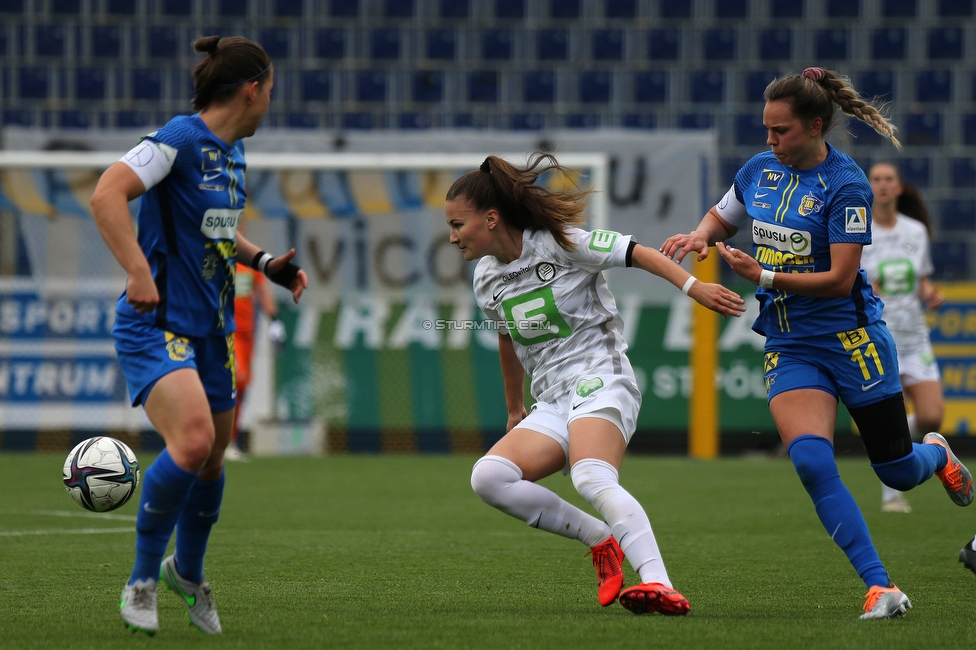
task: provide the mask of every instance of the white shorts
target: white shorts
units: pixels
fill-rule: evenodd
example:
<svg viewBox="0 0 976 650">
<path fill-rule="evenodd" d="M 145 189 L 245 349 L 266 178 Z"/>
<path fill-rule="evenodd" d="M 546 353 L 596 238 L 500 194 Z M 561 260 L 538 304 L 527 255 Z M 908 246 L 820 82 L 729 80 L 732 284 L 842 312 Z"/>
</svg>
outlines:
<svg viewBox="0 0 976 650">
<path fill-rule="evenodd" d="M 628 444 L 635 431 L 642 398 L 635 381 L 629 377 L 617 375 L 596 375 L 579 378 L 574 385 L 574 389 L 553 402 L 538 402 L 533 405 L 529 414 L 515 427 L 528 429 L 547 436 L 559 443 L 566 457 L 565 474 L 569 472 L 569 422 L 582 417 L 595 417 L 609 421 L 617 427 Z"/>
<path fill-rule="evenodd" d="M 930 343 L 926 342 L 923 346 L 904 352 L 898 351 L 898 360 L 901 382 L 903 386 L 910 386 L 925 382 L 940 382 L 940 375 L 939 368 Z"/>
</svg>

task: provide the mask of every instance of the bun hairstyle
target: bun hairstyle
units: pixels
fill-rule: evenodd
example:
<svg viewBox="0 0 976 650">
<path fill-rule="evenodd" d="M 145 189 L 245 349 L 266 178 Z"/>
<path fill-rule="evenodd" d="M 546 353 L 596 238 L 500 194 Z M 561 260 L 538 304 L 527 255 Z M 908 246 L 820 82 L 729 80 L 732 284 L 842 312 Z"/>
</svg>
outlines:
<svg viewBox="0 0 976 650">
<path fill-rule="evenodd" d="M 242 84 L 251 81 L 261 82 L 266 78 L 271 66 L 270 58 L 260 44 L 243 37 L 236 36 L 230 37 L 208 36 L 197 39 L 193 44 L 194 51 L 207 56 L 193 68 L 194 92 L 192 107 L 199 112 L 211 104 L 220 104 L 230 99 Z"/>
<path fill-rule="evenodd" d="M 867 123 L 879 134 L 889 139 L 896 149 L 901 150 L 902 146 L 894 134 L 896 128 L 882 113 L 879 107 L 870 102 L 865 101 L 853 87 L 848 78 L 834 71 L 812 66 L 799 74 L 789 75 L 775 79 L 767 86 L 764 95 L 765 102 L 786 101 L 791 104 L 793 115 L 806 122 L 819 117 L 823 124 L 822 132 L 826 134 L 831 130 L 836 106 L 845 114 Z"/>
<path fill-rule="evenodd" d="M 576 175 L 560 165 L 551 154 L 534 153 L 524 167 L 517 167 L 497 156 L 489 155 L 477 170 L 469 171 L 456 180 L 447 193 L 446 200 L 461 198 L 468 200 L 480 211 L 495 209 L 507 224 L 519 230 L 532 229 L 548 230 L 563 250 L 571 250 L 574 246 L 565 233 L 567 229 L 584 223 L 586 204 L 591 190 L 582 190 L 572 181 L 572 190 L 551 190 L 537 183 L 539 177 L 550 170 L 559 172 L 571 181 Z"/>
</svg>

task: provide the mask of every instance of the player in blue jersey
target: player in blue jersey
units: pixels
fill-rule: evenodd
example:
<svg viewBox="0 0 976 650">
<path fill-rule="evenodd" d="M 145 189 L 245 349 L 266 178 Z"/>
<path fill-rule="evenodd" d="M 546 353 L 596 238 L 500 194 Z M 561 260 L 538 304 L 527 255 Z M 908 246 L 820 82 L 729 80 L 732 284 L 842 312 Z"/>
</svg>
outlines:
<svg viewBox="0 0 976 650">
<path fill-rule="evenodd" d="M 141 404 L 166 447 L 145 473 L 138 516 L 135 566 L 121 596 L 120 611 L 126 627 L 153 635 L 158 629 L 156 585 L 160 579 L 184 599 L 191 622 L 206 633 L 220 633 L 221 628 L 208 582 L 203 578 L 203 562 L 210 531 L 219 514 L 224 484 L 223 455 L 231 434 L 236 398 L 233 349 L 235 264 L 239 257 L 291 291 L 296 304 L 307 285 L 306 274 L 291 262 L 295 250 L 275 259 L 236 233 L 246 197 L 244 149 L 240 139 L 253 135 L 269 107 L 274 68 L 261 46 L 244 38 L 211 36 L 196 40 L 194 49 L 207 55 L 193 70 L 195 115 L 177 117 L 150 134 L 102 175 L 91 200 L 93 215 L 110 250 L 128 274 L 125 290 L 117 303 L 114 336 L 118 359 L 134 406 Z M 133 230 L 127 202 L 140 197 L 137 237 Z M 175 554 L 162 560 L 175 526 L 177 531 Z"/>
<path fill-rule="evenodd" d="M 753 328 L 766 337 L 764 365 L 770 411 L 799 476 L 814 503 L 817 515 L 835 543 L 840 546 L 868 588 L 862 618 L 879 619 L 903 615 L 911 605 L 909 598 L 892 583 L 877 554 L 858 506 L 840 479 L 834 459 L 833 441 L 838 399 L 845 403 L 858 427 L 874 471 L 885 484 L 900 490 L 908 490 L 937 474 L 955 504 L 968 506 L 973 500 L 972 474 L 955 458 L 943 436 L 930 432 L 919 445 L 911 440 L 901 388 L 894 342 L 881 318 L 882 306 L 859 264 L 862 246 L 871 243 L 871 188 L 862 170 L 847 156 L 833 148 L 823 139 L 833 124 L 836 108 L 865 122 L 898 146 L 893 127 L 874 105 L 863 101 L 844 76 L 819 68 L 808 68 L 801 73 L 777 78 L 766 87 L 763 119 L 770 151 L 755 156 L 739 170 L 727 195 L 705 215 L 696 231 L 667 239 L 661 251 L 679 261 L 692 251 L 704 260 L 711 244 L 726 240 L 750 219 L 753 254 L 717 243 L 718 251 L 737 274 L 759 285 L 760 314 Z"/>
</svg>

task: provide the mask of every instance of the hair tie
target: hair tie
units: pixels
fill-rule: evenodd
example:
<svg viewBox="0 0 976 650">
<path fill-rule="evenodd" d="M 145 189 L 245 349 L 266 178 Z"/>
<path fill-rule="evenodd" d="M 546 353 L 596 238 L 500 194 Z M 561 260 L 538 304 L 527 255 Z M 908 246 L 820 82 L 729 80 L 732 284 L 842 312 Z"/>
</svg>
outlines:
<svg viewBox="0 0 976 650">
<path fill-rule="evenodd" d="M 817 67 L 808 67 L 802 72 L 802 76 L 809 78 L 818 83 L 823 80 L 826 74 L 825 70 L 821 68 Z"/>
<path fill-rule="evenodd" d="M 480 166 L 480 170 L 483 172 L 491 174 L 490 162 L 489 164 L 489 158 L 486 158 Z"/>
<path fill-rule="evenodd" d="M 265 73 L 271 66 L 270 62 L 267 67 L 255 75 L 247 79 L 241 81 L 230 83 L 217 85 L 214 87 L 219 88 L 228 87 L 240 85 L 256 79 Z"/>
</svg>

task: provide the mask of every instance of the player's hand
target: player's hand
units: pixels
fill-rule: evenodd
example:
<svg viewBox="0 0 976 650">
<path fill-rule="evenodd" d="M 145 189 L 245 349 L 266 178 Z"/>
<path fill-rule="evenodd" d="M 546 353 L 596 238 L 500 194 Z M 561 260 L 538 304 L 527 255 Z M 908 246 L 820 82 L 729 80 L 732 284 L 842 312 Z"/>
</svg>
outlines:
<svg viewBox="0 0 976 650">
<path fill-rule="evenodd" d="M 929 285 L 931 290 L 923 301 L 926 309 L 938 309 L 945 301 L 945 297 L 936 285 Z"/>
<path fill-rule="evenodd" d="M 724 316 L 730 316 L 739 317 L 746 309 L 743 299 L 738 294 L 719 284 L 697 282 L 693 283 L 687 294 L 702 305 Z"/>
<path fill-rule="evenodd" d="M 289 264 L 296 254 L 295 249 L 291 249 L 289 252 L 279 257 L 275 257 L 268 264 L 266 275 L 274 281 L 274 276 L 279 272 L 284 270 Z M 292 294 L 294 303 L 298 304 L 303 291 L 308 287 L 308 278 L 304 271 L 298 269 L 294 279 L 286 286 Z"/>
<path fill-rule="evenodd" d="M 755 258 L 748 254 L 723 243 L 719 242 L 717 246 L 719 252 L 722 257 L 738 275 L 751 282 L 757 285 L 759 284 L 762 267 Z"/>
<path fill-rule="evenodd" d="M 277 345 L 281 345 L 285 343 L 287 336 L 283 322 L 276 317 L 271 320 L 268 331 L 268 337 L 271 342 Z"/>
<path fill-rule="evenodd" d="M 126 300 L 140 314 L 151 312 L 156 308 L 159 302 L 159 294 L 153 278 L 147 265 L 145 272 L 142 272 L 128 276 L 126 284 Z"/>
<path fill-rule="evenodd" d="M 704 234 L 694 230 L 689 234 L 679 234 L 668 238 L 660 248 L 659 251 L 669 258 L 681 263 L 686 256 L 693 251 L 698 253 L 697 260 L 700 262 L 707 258 L 709 252 L 708 239 Z"/>
<path fill-rule="evenodd" d="M 506 427 L 506 433 L 510 431 L 518 425 L 523 420 L 527 417 L 527 412 L 523 405 L 516 411 L 508 413 L 508 419 Z"/>
</svg>

